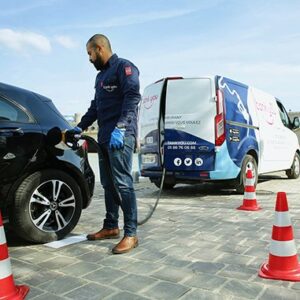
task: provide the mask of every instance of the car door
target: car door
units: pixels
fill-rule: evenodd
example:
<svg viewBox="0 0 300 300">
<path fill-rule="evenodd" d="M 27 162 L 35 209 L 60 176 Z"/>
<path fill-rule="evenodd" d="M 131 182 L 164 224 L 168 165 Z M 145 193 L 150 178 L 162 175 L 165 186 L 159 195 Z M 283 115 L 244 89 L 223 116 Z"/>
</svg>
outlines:
<svg viewBox="0 0 300 300">
<path fill-rule="evenodd" d="M 15 101 L 0 95 L 0 184 L 4 184 L 13 181 L 20 176 L 25 168 L 38 159 L 38 150 L 41 143 L 42 137 L 40 126 L 36 123 L 34 118 L 28 110 Z"/>
</svg>

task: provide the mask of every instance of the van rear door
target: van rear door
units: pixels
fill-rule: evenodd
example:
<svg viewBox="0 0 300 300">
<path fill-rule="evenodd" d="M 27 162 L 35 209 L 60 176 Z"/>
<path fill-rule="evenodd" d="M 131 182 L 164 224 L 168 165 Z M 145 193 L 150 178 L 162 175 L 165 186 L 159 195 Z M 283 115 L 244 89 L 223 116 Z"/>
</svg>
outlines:
<svg viewBox="0 0 300 300">
<path fill-rule="evenodd" d="M 215 134 L 214 121 L 216 113 L 215 81 L 214 77 L 205 77 L 201 78 L 187 78 L 167 81 L 166 92 L 164 126 L 164 165 L 168 171 L 197 171 L 183 174 L 185 176 L 201 176 L 199 171 L 209 171 L 214 169 L 215 149 Z"/>
<path fill-rule="evenodd" d="M 156 171 L 161 169 L 161 157 L 160 153 L 161 135 L 161 101 L 163 102 L 162 98 L 164 98 L 163 92 L 163 88 L 165 84 L 165 79 L 157 82 L 146 87 L 144 91 L 141 103 L 139 115 L 139 140 L 140 144 L 141 164 L 141 169 L 144 170 Z"/>
</svg>

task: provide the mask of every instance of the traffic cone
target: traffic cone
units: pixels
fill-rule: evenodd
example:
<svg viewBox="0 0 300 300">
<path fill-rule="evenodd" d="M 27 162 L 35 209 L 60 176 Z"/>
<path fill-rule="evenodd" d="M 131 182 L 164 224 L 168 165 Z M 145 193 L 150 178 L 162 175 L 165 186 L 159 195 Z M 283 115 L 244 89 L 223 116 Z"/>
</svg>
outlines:
<svg viewBox="0 0 300 300">
<path fill-rule="evenodd" d="M 256 211 L 261 209 L 262 208 L 257 205 L 255 189 L 254 183 L 255 185 L 255 180 L 252 174 L 252 171 L 249 169 L 246 174 L 246 179 L 244 191 L 244 196 L 243 203 L 240 207 L 236 208 L 239 210 Z"/>
<path fill-rule="evenodd" d="M 297 255 L 297 251 L 293 236 L 293 230 L 289 214 L 286 193 L 280 191 L 277 195 L 275 214 L 275 221 L 272 232 L 272 239 L 270 247 L 269 260 L 268 262 L 263 264 L 259 272 L 259 276 L 263 278 L 292 281 L 300 281 L 300 266 Z"/>
<path fill-rule="evenodd" d="M 29 287 L 24 285 L 20 286 L 15 286 L 12 273 L 10 260 L 8 252 L 8 248 L 6 243 L 6 239 L 2 220 L 1 211 L 0 212 L 0 300 L 20 300 L 24 299 L 29 291 Z"/>
</svg>

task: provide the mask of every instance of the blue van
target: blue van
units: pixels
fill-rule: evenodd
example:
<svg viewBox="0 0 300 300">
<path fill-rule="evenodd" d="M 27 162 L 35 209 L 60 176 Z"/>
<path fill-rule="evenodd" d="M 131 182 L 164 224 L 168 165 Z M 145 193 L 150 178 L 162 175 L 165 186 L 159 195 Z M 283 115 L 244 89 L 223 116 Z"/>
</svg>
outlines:
<svg viewBox="0 0 300 300">
<path fill-rule="evenodd" d="M 299 127 L 299 121 L 297 117 L 291 122 L 283 105 L 277 98 L 264 92 L 231 79 L 219 76 L 206 76 L 195 78 L 172 77 L 162 79 L 146 87 L 144 91 L 140 108 L 139 123 L 139 132 L 141 175 L 149 178 L 155 185 L 160 186 L 163 168 L 167 169 L 163 188 L 171 188 L 177 183 L 198 183 L 202 181 L 221 181 L 228 180 L 233 187 L 239 192 L 243 192 L 247 169 L 251 169 L 256 185 L 259 174 L 276 171 L 285 170 L 288 178 L 298 178 L 300 173 L 300 158 L 299 146 L 296 134 L 291 130 Z"/>
</svg>

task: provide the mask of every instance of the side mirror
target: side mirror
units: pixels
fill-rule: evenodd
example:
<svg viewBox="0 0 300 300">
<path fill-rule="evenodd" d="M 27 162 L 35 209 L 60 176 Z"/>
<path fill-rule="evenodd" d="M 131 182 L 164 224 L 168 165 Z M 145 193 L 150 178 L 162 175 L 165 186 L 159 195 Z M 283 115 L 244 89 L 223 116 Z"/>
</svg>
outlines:
<svg viewBox="0 0 300 300">
<path fill-rule="evenodd" d="M 299 128 L 300 126 L 300 122 L 299 117 L 294 117 L 293 122 L 293 128 Z"/>
</svg>

